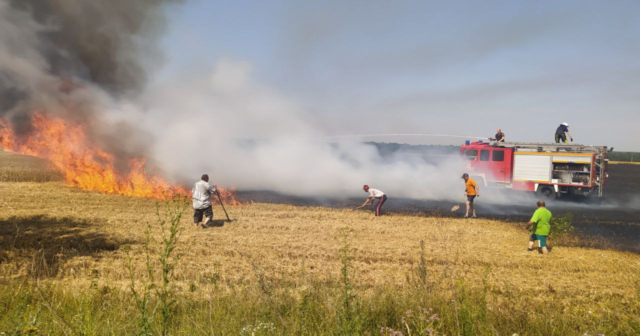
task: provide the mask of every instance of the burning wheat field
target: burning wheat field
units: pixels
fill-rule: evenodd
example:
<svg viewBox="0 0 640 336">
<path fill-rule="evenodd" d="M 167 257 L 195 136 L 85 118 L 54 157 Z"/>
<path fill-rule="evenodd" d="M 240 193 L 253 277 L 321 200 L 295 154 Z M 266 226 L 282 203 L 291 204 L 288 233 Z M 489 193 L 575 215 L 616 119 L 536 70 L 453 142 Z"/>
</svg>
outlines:
<svg viewBox="0 0 640 336">
<path fill-rule="evenodd" d="M 285 6 L 216 4 L 175 0 L 137 1 L 0 0 L 0 335 L 640 335 L 640 165 L 609 163 L 613 145 L 635 146 L 640 144 L 575 117 L 571 130 L 588 142 L 612 141 L 598 146 L 574 144 L 567 121 L 557 126 L 554 143 L 548 143 L 501 104 L 521 100 L 550 85 L 542 78 L 514 83 L 463 81 L 469 87 L 448 87 L 449 76 L 439 76 L 457 56 L 492 51 L 493 39 L 476 38 L 440 55 L 441 41 L 421 53 L 415 46 L 385 62 L 389 50 L 370 54 L 367 39 L 347 41 L 371 22 L 401 13 L 429 13 L 433 11 L 387 8 L 350 17 L 350 8 L 342 8 L 343 18 L 302 2 Z M 509 143 L 499 128 L 495 138 L 461 135 L 495 127 L 481 120 L 506 115 Z M 539 105 L 521 115 L 550 110 L 527 123 L 532 129 L 556 120 L 551 106 Z M 435 141 L 416 145 L 366 141 L 382 136 Z M 550 220 L 531 216 L 538 206 L 554 213 Z M 341 52 L 331 51 L 339 35 L 346 40 Z M 384 44 L 397 40 L 366 33 Z M 582 97 L 609 97 L 602 94 L 584 93 Z M 424 22 L 395 17 L 394 22 Z M 425 82 L 414 82 L 423 69 Z M 259 61 L 250 57 L 271 53 Z"/>
</svg>

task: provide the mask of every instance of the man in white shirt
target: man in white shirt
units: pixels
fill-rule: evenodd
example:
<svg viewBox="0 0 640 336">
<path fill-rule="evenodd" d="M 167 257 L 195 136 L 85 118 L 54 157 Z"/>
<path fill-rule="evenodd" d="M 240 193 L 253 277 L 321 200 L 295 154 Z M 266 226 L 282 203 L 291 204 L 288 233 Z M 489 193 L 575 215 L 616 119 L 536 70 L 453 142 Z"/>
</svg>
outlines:
<svg viewBox="0 0 640 336">
<path fill-rule="evenodd" d="M 369 196 L 364 203 L 360 206 L 355 209 L 359 209 L 368 205 L 372 205 L 375 199 L 378 201 L 374 208 L 376 216 L 382 216 L 382 205 L 386 202 L 387 198 L 385 193 L 377 189 L 371 188 L 367 185 L 364 185 L 363 190 L 369 194 Z"/>
<path fill-rule="evenodd" d="M 205 215 L 206 219 L 203 225 L 205 228 L 212 220 L 213 214 L 211 200 L 212 195 L 216 192 L 217 186 L 208 184 L 209 178 L 207 174 L 203 174 L 200 181 L 195 184 L 192 190 L 194 213 L 194 222 L 197 227 Z"/>
</svg>

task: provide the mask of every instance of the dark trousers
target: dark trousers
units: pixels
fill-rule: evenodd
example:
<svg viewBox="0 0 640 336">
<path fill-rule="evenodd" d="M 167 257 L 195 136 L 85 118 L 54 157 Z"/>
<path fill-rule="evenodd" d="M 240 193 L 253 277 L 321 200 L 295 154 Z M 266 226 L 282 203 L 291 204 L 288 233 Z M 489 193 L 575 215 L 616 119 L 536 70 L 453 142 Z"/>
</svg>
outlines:
<svg viewBox="0 0 640 336">
<path fill-rule="evenodd" d="M 562 133 L 564 134 L 556 134 L 555 137 L 555 142 L 558 143 L 567 143 L 567 141 L 566 134 Z"/>
<path fill-rule="evenodd" d="M 386 201 L 388 196 L 384 195 L 382 197 L 376 198 L 377 202 L 374 209 L 375 209 L 375 215 L 377 216 L 381 216 L 382 214 L 382 209 L 383 205 Z"/>
<path fill-rule="evenodd" d="M 194 223 L 197 224 L 201 222 L 203 218 L 203 215 L 210 219 L 212 219 L 213 215 L 212 206 L 202 209 L 194 209 Z"/>
</svg>

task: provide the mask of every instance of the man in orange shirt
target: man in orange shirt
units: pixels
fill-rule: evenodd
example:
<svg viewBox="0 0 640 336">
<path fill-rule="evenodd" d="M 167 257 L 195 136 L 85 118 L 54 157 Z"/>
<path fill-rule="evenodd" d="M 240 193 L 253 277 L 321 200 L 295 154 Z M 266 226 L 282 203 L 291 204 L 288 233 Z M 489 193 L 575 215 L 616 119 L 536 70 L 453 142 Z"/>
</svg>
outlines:
<svg viewBox="0 0 640 336">
<path fill-rule="evenodd" d="M 479 196 L 479 187 L 475 181 L 469 177 L 468 173 L 464 173 L 462 176 L 465 182 L 465 194 L 467 198 L 466 205 L 466 213 L 465 218 L 469 217 L 469 210 L 472 209 L 473 218 L 476 218 L 476 214 L 474 204 L 474 199 Z"/>
</svg>

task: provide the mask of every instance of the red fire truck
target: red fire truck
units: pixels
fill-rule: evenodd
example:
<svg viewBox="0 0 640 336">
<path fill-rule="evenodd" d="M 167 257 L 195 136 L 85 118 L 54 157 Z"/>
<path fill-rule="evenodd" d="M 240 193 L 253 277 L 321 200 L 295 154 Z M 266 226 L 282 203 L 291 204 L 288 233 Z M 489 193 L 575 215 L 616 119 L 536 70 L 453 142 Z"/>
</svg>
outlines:
<svg viewBox="0 0 640 336">
<path fill-rule="evenodd" d="M 607 154 L 609 150 L 606 146 L 596 146 L 574 145 L 543 143 L 488 143 L 480 141 L 471 143 L 467 141 L 465 145 L 461 147 L 461 155 L 466 161 L 466 167 L 468 174 L 482 186 L 536 192 L 541 199 L 551 200 L 566 195 L 595 195 L 602 197 L 607 176 Z"/>
</svg>

